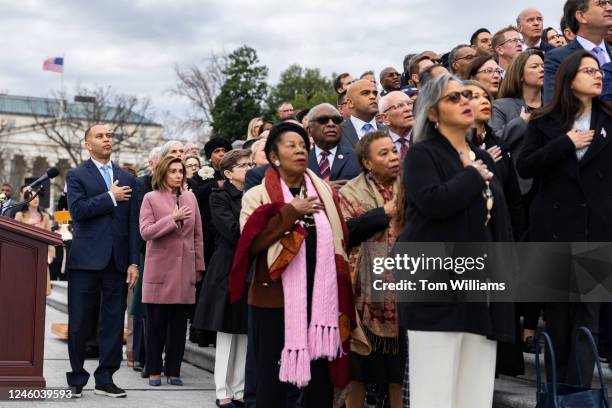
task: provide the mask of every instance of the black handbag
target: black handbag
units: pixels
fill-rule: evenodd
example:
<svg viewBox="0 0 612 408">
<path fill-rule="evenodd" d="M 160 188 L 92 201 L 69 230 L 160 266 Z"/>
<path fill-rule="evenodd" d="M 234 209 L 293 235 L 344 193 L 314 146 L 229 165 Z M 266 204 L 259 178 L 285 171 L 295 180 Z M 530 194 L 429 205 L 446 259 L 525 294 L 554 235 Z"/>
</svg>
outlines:
<svg viewBox="0 0 612 408">
<path fill-rule="evenodd" d="M 557 383 L 557 378 L 555 358 L 551 339 L 548 334 L 544 332 L 540 332 L 538 336 L 538 345 L 540 344 L 540 339 L 544 338 L 549 351 L 547 355 L 551 367 L 552 381 L 548 383 L 543 383 L 541 377 L 542 374 L 539 359 L 540 347 L 536 346 L 535 365 L 536 373 L 537 401 L 536 408 L 610 408 L 607 392 L 603 382 L 603 377 L 601 365 L 598 352 L 592 334 L 588 328 L 584 327 L 580 327 L 577 331 L 576 336 L 576 345 L 578 343 L 579 336 L 583 333 L 588 337 L 591 351 L 594 355 L 599 375 L 600 384 L 600 388 L 591 389 L 590 384 L 584 386 L 579 368 L 578 373 L 580 385 L 560 384 Z M 580 350 L 576 350 L 576 362 L 578 368 L 579 366 L 579 354 Z"/>
</svg>

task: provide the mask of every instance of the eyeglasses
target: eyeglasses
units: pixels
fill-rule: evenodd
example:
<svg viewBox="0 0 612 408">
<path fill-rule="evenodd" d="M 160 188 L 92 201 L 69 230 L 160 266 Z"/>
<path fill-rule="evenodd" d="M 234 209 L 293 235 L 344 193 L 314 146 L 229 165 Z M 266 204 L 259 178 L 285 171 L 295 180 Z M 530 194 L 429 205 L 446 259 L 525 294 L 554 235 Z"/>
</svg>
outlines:
<svg viewBox="0 0 612 408">
<path fill-rule="evenodd" d="M 606 7 L 607 6 L 612 6 L 612 0 L 598 0 L 596 3 L 596 5 L 602 8 Z"/>
<path fill-rule="evenodd" d="M 200 165 L 196 164 L 188 164 L 184 166 L 187 168 L 191 168 L 195 169 L 200 168 Z"/>
<path fill-rule="evenodd" d="M 556 35 L 552 35 L 549 39 L 549 41 L 553 40 L 565 38 L 564 37 L 562 34 L 554 34 Z M 609 0 L 611 1 L 612 1 L 612 0 Z"/>
<path fill-rule="evenodd" d="M 448 94 L 440 98 L 439 101 L 446 100 L 454 104 L 460 103 L 461 97 L 465 97 L 468 101 L 472 99 L 473 95 L 473 91 L 467 89 L 460 92 L 458 91 L 451 92 Z"/>
<path fill-rule="evenodd" d="M 457 61 L 465 59 L 469 61 L 473 60 L 476 56 L 475 54 L 469 54 L 463 57 L 455 58 L 455 61 Z"/>
<path fill-rule="evenodd" d="M 478 73 L 482 73 L 488 75 L 492 75 L 495 73 L 497 73 L 500 77 L 503 73 L 503 70 L 499 68 L 488 68 L 481 70 L 477 71 L 477 75 Z"/>
<path fill-rule="evenodd" d="M 522 45 L 525 43 L 523 39 L 521 38 L 511 38 L 513 39 L 509 39 L 499 44 L 501 46 L 505 45 L 507 43 L 513 43 L 513 45 L 517 45 L 518 44 Z"/>
<path fill-rule="evenodd" d="M 396 109 L 401 109 L 405 107 L 413 107 L 414 103 L 414 101 L 410 100 L 411 101 L 406 101 L 400 102 L 396 104 L 390 106 L 382 112 L 385 113 L 389 111 L 389 110 Z"/>
<path fill-rule="evenodd" d="M 254 163 L 253 163 L 247 162 L 249 163 L 242 163 L 236 164 L 236 168 L 244 169 L 246 168 L 250 168 L 254 167 Z"/>
<path fill-rule="evenodd" d="M 328 116 L 329 115 L 325 115 L 314 118 L 311 120 L 321 125 L 325 125 L 329 123 L 330 119 L 335 125 L 339 125 L 343 120 L 342 116 L 338 115 L 334 115 Z"/>
<path fill-rule="evenodd" d="M 591 67 L 587 67 L 585 68 L 579 69 L 578 72 L 582 72 L 594 78 L 599 74 L 603 77 L 605 76 L 605 74 L 603 70 Z"/>
</svg>

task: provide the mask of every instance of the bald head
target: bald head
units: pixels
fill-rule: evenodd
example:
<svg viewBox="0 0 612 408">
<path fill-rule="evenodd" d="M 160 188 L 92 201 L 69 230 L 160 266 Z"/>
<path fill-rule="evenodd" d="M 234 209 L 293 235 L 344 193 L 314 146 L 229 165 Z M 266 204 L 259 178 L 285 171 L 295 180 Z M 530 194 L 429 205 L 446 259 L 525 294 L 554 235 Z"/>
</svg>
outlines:
<svg viewBox="0 0 612 408">
<path fill-rule="evenodd" d="M 517 18 L 517 27 L 519 31 L 523 36 L 523 38 L 527 47 L 535 47 L 540 40 L 543 30 L 543 16 L 537 9 L 531 8 L 527 8 L 520 12 Z"/>
<path fill-rule="evenodd" d="M 368 80 L 363 79 L 355 82 L 350 85 L 347 90 L 347 95 L 346 99 L 347 105 L 352 115 L 366 122 L 370 122 L 378 112 L 378 105 L 377 101 L 378 93 L 375 84 Z"/>
</svg>

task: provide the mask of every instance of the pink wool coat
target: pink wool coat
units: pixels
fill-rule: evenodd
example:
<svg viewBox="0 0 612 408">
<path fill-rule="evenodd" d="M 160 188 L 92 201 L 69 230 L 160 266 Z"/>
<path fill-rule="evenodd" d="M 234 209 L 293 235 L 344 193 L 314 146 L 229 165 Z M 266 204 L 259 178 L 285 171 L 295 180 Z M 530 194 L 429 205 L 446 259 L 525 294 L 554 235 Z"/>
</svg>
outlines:
<svg viewBox="0 0 612 408">
<path fill-rule="evenodd" d="M 192 211 L 191 217 L 183 221 L 183 227 L 177 225 L 173 218 L 173 212 L 176 207 L 176 195 L 168 191 L 151 191 L 144 196 L 140 212 L 140 233 L 146 242 L 146 252 L 143 277 L 142 298 L 142 303 L 167 304 L 195 304 L 196 270 L 204 270 L 202 228 L 201 219 L 197 202 L 194 194 L 188 191 L 183 191 L 179 199 L 180 206 L 188 206 Z"/>
</svg>

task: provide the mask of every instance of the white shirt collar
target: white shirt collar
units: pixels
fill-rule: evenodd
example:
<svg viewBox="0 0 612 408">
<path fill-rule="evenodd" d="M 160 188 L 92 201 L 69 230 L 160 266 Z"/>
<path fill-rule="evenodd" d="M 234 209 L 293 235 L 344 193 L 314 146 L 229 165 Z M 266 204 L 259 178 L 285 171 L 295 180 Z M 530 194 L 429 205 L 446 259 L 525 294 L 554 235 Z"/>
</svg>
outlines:
<svg viewBox="0 0 612 408">
<path fill-rule="evenodd" d="M 350 119 L 358 134 L 361 135 L 362 130 L 363 126 L 367 123 L 371 124 L 373 127 L 373 129 L 378 130 L 378 127 L 376 122 L 375 117 L 369 122 L 366 122 L 356 117 L 351 115 Z"/>
<path fill-rule="evenodd" d="M 95 160 L 96 159 L 91 158 L 92 161 L 100 171 L 102 167 L 103 166 L 106 164 L 104 164 L 102 163 Z M 109 166 L 111 171 L 112 171 L 112 163 L 110 160 L 106 165 L 108 165 Z"/>
<path fill-rule="evenodd" d="M 394 143 L 398 142 L 399 139 L 402 138 L 401 136 L 393 132 L 388 128 L 388 133 Z M 409 131 L 404 138 L 404 139 L 408 141 L 409 139 L 408 134 L 409 136 Z"/>
<path fill-rule="evenodd" d="M 319 148 L 316 144 L 315 147 L 315 152 L 317 159 L 320 159 L 321 154 L 323 151 L 323 149 Z M 336 144 L 336 146 L 328 150 L 329 156 L 327 157 L 330 157 L 335 156 L 337 149 L 338 146 Z"/>
<path fill-rule="evenodd" d="M 606 55 L 607 53 L 607 49 L 604 40 L 602 40 L 600 44 L 596 44 L 585 38 L 580 36 L 576 36 L 576 39 L 583 48 L 588 51 L 592 51 L 594 47 L 598 47 L 605 51 Z"/>
</svg>

